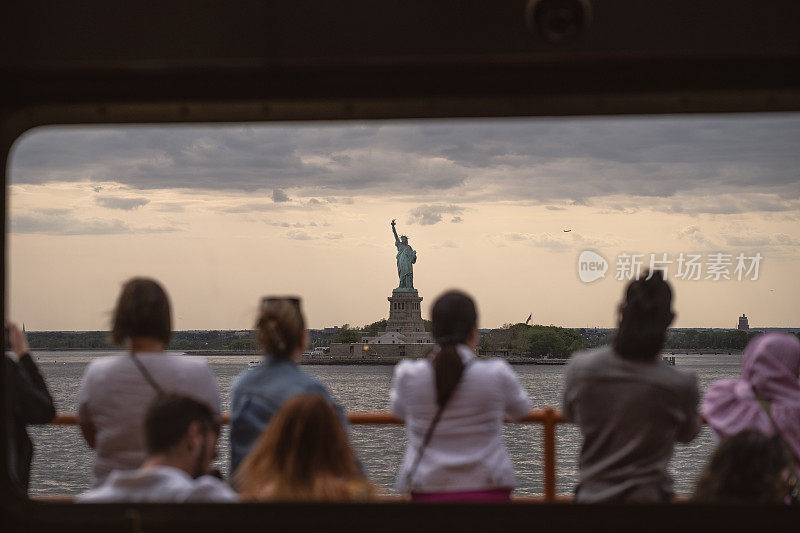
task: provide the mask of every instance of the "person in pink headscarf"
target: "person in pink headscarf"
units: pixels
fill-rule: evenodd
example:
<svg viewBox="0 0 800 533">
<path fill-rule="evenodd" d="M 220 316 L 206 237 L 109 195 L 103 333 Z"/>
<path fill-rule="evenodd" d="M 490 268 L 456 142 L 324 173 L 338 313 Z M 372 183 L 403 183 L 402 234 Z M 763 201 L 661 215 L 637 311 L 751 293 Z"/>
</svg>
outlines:
<svg viewBox="0 0 800 533">
<path fill-rule="evenodd" d="M 722 439 L 745 430 L 754 430 L 769 436 L 779 434 L 794 456 L 796 464 L 800 463 L 800 387 L 800 339 L 794 335 L 783 333 L 768 333 L 755 337 L 745 348 L 742 363 L 741 378 L 720 380 L 712 384 L 707 390 L 702 407 L 702 413 L 718 437 Z"/>
</svg>

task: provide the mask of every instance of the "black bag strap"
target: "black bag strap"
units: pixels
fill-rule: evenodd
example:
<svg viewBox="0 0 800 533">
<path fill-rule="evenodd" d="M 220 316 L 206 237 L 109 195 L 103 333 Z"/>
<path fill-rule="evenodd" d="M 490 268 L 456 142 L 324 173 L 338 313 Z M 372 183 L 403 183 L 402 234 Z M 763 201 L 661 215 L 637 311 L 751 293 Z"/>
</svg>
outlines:
<svg viewBox="0 0 800 533">
<path fill-rule="evenodd" d="M 439 422 L 445 408 L 449 403 L 450 398 L 452 398 L 452 394 L 445 404 L 439 407 L 427 430 L 419 449 L 414 463 L 406 475 L 406 485 L 410 493 L 412 487 L 411 482 L 421 462 L 424 452 L 431 440 L 435 429 Z M 457 383 L 453 393 L 458 386 L 472 361 L 471 358 L 464 366 L 464 368 L 459 379 L 459 383 Z"/>
<path fill-rule="evenodd" d="M 159 396 L 164 395 L 164 391 L 157 383 L 141 361 L 138 358 L 135 353 L 131 352 L 130 356 L 138 370 L 148 383 L 155 391 Z"/>
</svg>

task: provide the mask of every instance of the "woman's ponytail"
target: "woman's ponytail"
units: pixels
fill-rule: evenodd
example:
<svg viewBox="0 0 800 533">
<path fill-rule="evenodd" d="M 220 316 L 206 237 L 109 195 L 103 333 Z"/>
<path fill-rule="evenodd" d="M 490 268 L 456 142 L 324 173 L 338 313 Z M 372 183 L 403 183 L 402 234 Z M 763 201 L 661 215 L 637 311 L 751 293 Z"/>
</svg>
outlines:
<svg viewBox="0 0 800 533">
<path fill-rule="evenodd" d="M 457 351 L 455 343 L 445 343 L 436 354 L 433 359 L 433 366 L 435 374 L 435 379 L 437 403 L 441 409 L 447 404 L 461 378 L 464 368 L 463 362 Z"/>
<path fill-rule="evenodd" d="M 470 297 L 459 291 L 449 291 L 440 296 L 434 303 L 432 311 L 432 331 L 434 339 L 441 349 L 434 355 L 432 363 L 434 369 L 437 403 L 441 410 L 450 399 L 463 375 L 464 365 L 456 345 L 466 343 L 477 323 L 477 314 L 474 302 Z"/>
</svg>

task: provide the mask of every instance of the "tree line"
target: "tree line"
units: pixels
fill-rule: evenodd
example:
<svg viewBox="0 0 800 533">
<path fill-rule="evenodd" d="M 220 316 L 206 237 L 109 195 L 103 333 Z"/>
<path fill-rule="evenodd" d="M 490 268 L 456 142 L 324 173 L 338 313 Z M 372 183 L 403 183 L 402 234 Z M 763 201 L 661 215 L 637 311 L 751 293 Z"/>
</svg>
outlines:
<svg viewBox="0 0 800 533">
<path fill-rule="evenodd" d="M 565 358 L 575 352 L 585 348 L 585 341 L 577 330 L 553 326 L 519 324 L 507 324 L 500 328 L 481 334 L 479 348 L 482 352 L 489 353 L 501 351 L 507 351 L 512 354 L 539 357 Z"/>
<path fill-rule="evenodd" d="M 579 350 L 593 348 L 612 343 L 614 331 L 609 329 L 581 328 L 564 328 L 556 326 L 530 325 L 519 323 L 505 325 L 500 328 L 481 331 L 479 349 L 486 353 L 499 352 L 540 357 L 566 357 Z M 665 350 L 741 350 L 759 333 L 736 330 L 690 330 L 669 330 L 665 343 Z M 177 331 L 173 333 L 168 350 L 216 350 L 259 351 L 254 332 L 249 330 L 229 331 Z M 109 331 L 27 332 L 29 343 L 32 350 L 60 350 L 65 349 L 110 350 L 119 349 L 111 341 Z M 332 333 L 321 330 L 309 330 L 310 347 L 326 347 L 333 343 L 360 343 L 363 336 L 375 336 L 386 330 L 386 318 L 360 327 L 344 324 Z M 430 331 L 430 321 L 425 320 L 426 331 Z"/>
<path fill-rule="evenodd" d="M 337 343 L 361 343 L 363 336 L 374 337 L 385 331 L 387 326 L 387 320 L 385 318 L 361 327 L 355 326 L 348 324 L 341 325 L 332 338 L 330 342 Z M 423 320 L 425 331 L 431 331 L 431 320 Z"/>
<path fill-rule="evenodd" d="M 250 351 L 257 350 L 254 332 L 250 331 L 218 331 L 211 330 L 207 331 L 174 331 L 167 349 L 176 351 L 185 350 L 235 350 Z M 58 332 L 26 332 L 31 350 L 52 350 L 75 349 L 98 350 L 114 350 L 118 348 L 111 340 L 109 331 Z"/>
</svg>

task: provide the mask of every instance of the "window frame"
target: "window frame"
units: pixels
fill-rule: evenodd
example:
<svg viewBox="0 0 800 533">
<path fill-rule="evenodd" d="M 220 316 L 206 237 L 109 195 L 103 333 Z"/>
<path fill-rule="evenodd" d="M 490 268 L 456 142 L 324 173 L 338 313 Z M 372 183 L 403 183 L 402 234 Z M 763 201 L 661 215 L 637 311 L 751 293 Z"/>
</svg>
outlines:
<svg viewBox="0 0 800 533">
<path fill-rule="evenodd" d="M 456 1 L 408 0 L 400 5 L 353 0 L 333 4 L 316 1 L 229 3 L 200 0 L 166 0 L 131 13 L 121 0 L 93 0 L 83 3 L 21 3 L 0 7 L 0 76 L 0 150 L 4 213 L 2 224 L 4 302 L 6 293 L 8 157 L 14 143 L 24 132 L 41 125 L 272 122 L 430 118 L 780 112 L 800 111 L 800 46 L 797 39 L 798 2 L 775 0 L 769 7 L 743 0 L 712 1 L 674 0 L 663 5 L 629 0 L 607 0 L 596 7 L 591 27 L 574 42 L 558 46 L 525 27 L 525 1 L 515 0 L 500 6 L 494 0 Z M 702 531 L 726 525 L 737 530 L 780 530 L 798 523 L 795 509 L 682 505 L 674 506 L 457 505 L 381 504 L 243 504 L 235 505 L 113 504 L 88 506 L 31 500 L 10 490 L 4 422 L 0 428 L 0 521 L 10 530 L 58 531 L 131 530 L 210 531 L 261 528 L 346 531 L 439 530 L 444 523 L 449 528 L 492 530 L 547 525 L 548 529 L 585 531 L 588 524 L 613 523 L 617 531 L 674 531 L 680 528 Z M 408 35 L 408 41 L 398 42 L 398 26 Z M 6 405 L 0 405 L 0 421 L 5 422 Z"/>
</svg>

